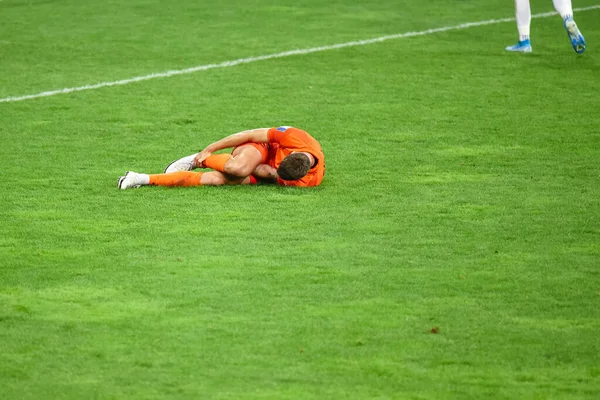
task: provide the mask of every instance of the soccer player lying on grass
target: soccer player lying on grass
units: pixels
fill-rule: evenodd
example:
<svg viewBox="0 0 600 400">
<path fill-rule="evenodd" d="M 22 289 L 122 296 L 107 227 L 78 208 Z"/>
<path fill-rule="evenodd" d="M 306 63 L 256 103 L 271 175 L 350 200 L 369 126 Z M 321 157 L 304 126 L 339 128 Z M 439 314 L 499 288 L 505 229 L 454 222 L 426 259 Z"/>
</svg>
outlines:
<svg viewBox="0 0 600 400">
<path fill-rule="evenodd" d="M 118 180 L 119 189 L 135 188 L 146 185 L 165 186 L 186 186 L 255 184 L 259 182 L 274 183 L 284 186 L 318 186 L 322 181 L 325 171 L 324 154 L 318 141 L 304 131 L 297 128 L 284 126 L 276 128 L 265 128 L 243 131 L 226 137 L 208 146 L 200 152 L 177 160 L 168 165 L 163 174 L 142 174 L 129 171 Z M 211 154 L 225 148 L 233 148 L 231 154 Z M 197 168 L 211 168 L 210 172 L 191 172 Z"/>
</svg>

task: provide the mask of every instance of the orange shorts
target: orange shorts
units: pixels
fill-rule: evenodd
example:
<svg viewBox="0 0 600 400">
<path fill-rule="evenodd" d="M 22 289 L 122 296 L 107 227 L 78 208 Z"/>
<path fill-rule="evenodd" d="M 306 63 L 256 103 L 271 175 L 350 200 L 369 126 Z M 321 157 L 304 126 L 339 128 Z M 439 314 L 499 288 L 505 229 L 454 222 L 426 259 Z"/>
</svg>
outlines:
<svg viewBox="0 0 600 400">
<path fill-rule="evenodd" d="M 257 149 L 261 154 L 261 164 L 266 164 L 269 158 L 269 144 L 267 143 L 257 143 L 249 142 L 235 147 L 232 151 L 232 155 L 235 155 L 236 150 L 241 148 L 245 146 L 251 146 Z"/>
</svg>

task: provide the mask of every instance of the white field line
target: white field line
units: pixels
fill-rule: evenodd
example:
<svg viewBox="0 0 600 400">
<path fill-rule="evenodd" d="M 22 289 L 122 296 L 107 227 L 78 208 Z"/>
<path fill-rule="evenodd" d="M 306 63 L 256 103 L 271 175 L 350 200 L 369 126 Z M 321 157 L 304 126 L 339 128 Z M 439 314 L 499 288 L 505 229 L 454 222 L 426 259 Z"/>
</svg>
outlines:
<svg viewBox="0 0 600 400">
<path fill-rule="evenodd" d="M 350 47 L 361 46 L 396 39 L 418 36 L 428 35 L 441 32 L 465 29 L 473 27 L 489 25 L 514 21 L 514 17 L 509 18 L 493 19 L 483 21 L 463 23 L 459 25 L 428 29 L 423 31 L 402 33 L 369 39 L 322 46 L 303 49 L 292 50 L 274 54 L 251 57 L 217 63 L 202 65 L 179 70 L 173 70 L 145 75 L 132 78 L 109 82 L 105 82 L 77 87 L 60 89 L 33 94 L 13 97 L 9 97 L 0 99 L 0 103 L 7 102 L 14 102 L 75 92 L 98 89 L 100 88 L 127 84 L 159 78 L 163 78 L 219 68 L 223 68 L 260 61 L 297 55 L 301 55 Z M 596 9 L 600 9 L 600 4 L 581 8 L 575 8 L 573 12 L 581 12 Z M 544 18 L 556 15 L 556 12 L 551 12 L 541 13 L 532 15 L 532 18 Z"/>
</svg>

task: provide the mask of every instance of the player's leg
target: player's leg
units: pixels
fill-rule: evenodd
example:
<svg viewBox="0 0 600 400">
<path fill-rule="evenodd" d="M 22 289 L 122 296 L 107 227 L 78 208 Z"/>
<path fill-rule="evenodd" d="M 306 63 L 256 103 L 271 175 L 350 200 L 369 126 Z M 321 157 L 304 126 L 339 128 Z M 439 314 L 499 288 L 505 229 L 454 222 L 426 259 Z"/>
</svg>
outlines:
<svg viewBox="0 0 600 400">
<path fill-rule="evenodd" d="M 119 189 L 126 189 L 149 185 L 164 186 L 200 186 L 204 173 L 198 172 L 181 171 L 167 174 L 152 174 L 154 175 L 132 172 L 134 171 L 128 171 L 125 175 L 119 178 L 118 185 Z"/>
<path fill-rule="evenodd" d="M 165 174 L 145 174 L 128 171 L 125 176 L 120 177 L 118 184 L 119 189 L 137 188 L 141 186 L 151 185 L 156 186 L 178 187 L 201 186 L 217 186 L 226 185 L 253 184 L 257 183 L 256 179 L 252 177 L 238 178 L 232 178 L 218 171 L 202 172 L 181 171 Z"/>
<path fill-rule="evenodd" d="M 234 148 L 231 154 L 220 154 L 212 155 L 202 162 L 202 167 L 210 168 L 224 173 L 232 178 L 243 178 L 249 176 L 254 171 L 257 166 L 266 162 L 268 154 L 267 145 L 258 143 L 248 143 Z"/>
<path fill-rule="evenodd" d="M 276 169 L 270 165 L 266 164 L 261 164 L 252 172 L 252 176 L 258 179 L 264 183 L 277 183 L 277 179 L 278 177 L 277 173 L 277 169 Z"/>
<path fill-rule="evenodd" d="M 556 10 L 560 15 L 564 22 L 564 26 L 566 30 L 573 48 L 575 52 L 580 54 L 584 52 L 586 47 L 586 43 L 573 18 L 573 13 L 571 0 L 553 0 L 553 3 Z"/>
<path fill-rule="evenodd" d="M 530 40 L 530 31 L 531 13 L 529 0 L 515 0 L 515 7 L 516 21 L 519 34 L 519 40 L 517 44 L 506 48 L 507 51 L 522 52 L 531 52 L 532 48 Z"/>
<path fill-rule="evenodd" d="M 198 154 L 199 153 L 195 153 L 172 162 L 165 168 L 164 173 L 171 173 L 181 171 L 191 171 L 197 168 L 211 168 L 223 172 L 226 161 L 230 159 L 232 154 L 216 154 L 212 155 L 200 165 L 196 165 L 195 159 Z"/>
<path fill-rule="evenodd" d="M 180 171 L 190 171 L 196 168 L 209 168 L 238 178 L 247 176 L 251 174 L 257 166 L 266 162 L 268 154 L 268 145 L 260 143 L 247 143 L 237 147 L 229 154 L 213 154 L 201 163 L 203 165 L 195 165 L 195 158 L 198 153 L 184 157 L 169 164 L 164 172 L 169 173 Z"/>
<path fill-rule="evenodd" d="M 218 171 L 203 172 L 200 182 L 200 186 L 210 186 L 233 185 L 252 185 L 258 183 L 257 179 L 252 176 L 248 176 L 243 178 L 233 178 L 229 176 Z"/>
</svg>

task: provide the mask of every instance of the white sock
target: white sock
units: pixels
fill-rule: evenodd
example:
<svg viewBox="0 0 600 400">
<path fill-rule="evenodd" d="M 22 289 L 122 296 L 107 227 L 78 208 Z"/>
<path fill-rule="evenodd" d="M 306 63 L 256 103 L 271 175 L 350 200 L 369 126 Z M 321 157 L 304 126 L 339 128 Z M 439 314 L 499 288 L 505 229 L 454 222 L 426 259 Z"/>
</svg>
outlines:
<svg viewBox="0 0 600 400">
<path fill-rule="evenodd" d="M 519 41 L 529 40 L 530 31 L 531 13 L 530 7 L 529 0 L 515 0 L 515 4 L 516 20 L 517 25 L 519 34 Z M 553 0 L 556 1 L 561 1 L 559 0 Z"/>
<path fill-rule="evenodd" d="M 137 179 L 138 183 L 142 185 L 149 185 L 150 183 L 150 178 L 148 174 L 145 174 L 139 173 Z"/>
<path fill-rule="evenodd" d="M 571 0 L 553 0 L 553 3 L 556 10 L 561 16 L 563 20 L 573 16 L 572 4 Z"/>
</svg>

